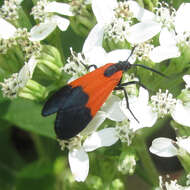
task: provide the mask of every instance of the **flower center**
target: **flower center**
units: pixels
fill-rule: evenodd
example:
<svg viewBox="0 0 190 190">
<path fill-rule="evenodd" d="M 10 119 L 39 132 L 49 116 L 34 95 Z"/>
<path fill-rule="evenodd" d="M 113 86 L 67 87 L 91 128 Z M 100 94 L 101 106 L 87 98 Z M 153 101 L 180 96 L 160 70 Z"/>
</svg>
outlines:
<svg viewBox="0 0 190 190">
<path fill-rule="evenodd" d="M 164 27 L 167 27 L 169 29 L 174 29 L 174 19 L 176 14 L 176 10 L 174 8 L 168 7 L 170 6 L 166 3 L 165 2 L 161 3 L 158 3 L 158 8 L 157 6 L 154 10 L 156 11 L 156 14 L 157 18 L 156 16 L 157 21 L 162 23 Z"/>
<path fill-rule="evenodd" d="M 122 18 L 115 18 L 110 24 L 109 23 L 105 29 L 104 34 L 104 38 L 108 40 L 114 40 L 116 44 L 117 43 L 126 41 L 129 27 L 130 27 L 130 23 L 131 23 L 130 21 L 126 21 Z"/>
<path fill-rule="evenodd" d="M 71 52 L 71 56 L 67 59 L 67 63 L 63 68 L 64 71 L 71 75 L 75 76 L 77 75 L 79 77 L 87 73 L 87 69 L 86 69 L 88 65 L 88 60 L 86 59 L 84 54 L 82 53 L 77 53 L 72 50 L 72 48 L 70 50 Z"/>
<path fill-rule="evenodd" d="M 190 46 L 190 31 L 185 31 L 187 32 L 179 33 L 178 32 L 176 39 L 177 37 L 177 40 L 178 44 L 183 46 L 184 45 L 188 46 L 189 48 Z"/>
<path fill-rule="evenodd" d="M 156 95 L 151 97 L 152 107 L 153 105 L 153 111 L 157 112 L 160 118 L 162 118 L 166 115 L 171 113 L 173 111 L 176 104 L 177 100 L 173 98 L 173 95 L 166 90 L 166 92 L 164 93 L 161 92 L 161 89 L 158 90 L 160 91 L 156 93 Z"/>
<path fill-rule="evenodd" d="M 19 1 L 15 0 L 5 0 L 3 5 L 0 9 L 0 17 L 1 17 L 9 21 L 13 21 L 13 22 L 17 20 L 19 18 L 18 11 L 20 8 L 21 7 Z"/>
<path fill-rule="evenodd" d="M 6 79 L 5 78 L 3 83 L 0 83 L 1 87 L 2 85 L 1 91 L 2 89 L 3 95 L 4 97 L 13 98 L 15 98 L 16 97 L 20 87 L 19 86 L 18 77 L 18 73 L 13 73 L 15 74 L 12 74 L 10 78 Z"/>
<path fill-rule="evenodd" d="M 132 17 L 133 19 L 133 14 L 130 10 L 130 9 L 129 5 L 127 1 L 123 1 L 125 2 L 118 2 L 118 4 L 117 8 L 114 9 L 116 18 L 123 18 L 124 20 L 128 19 L 126 20 L 131 20 Z"/>
<path fill-rule="evenodd" d="M 58 141 L 61 147 L 61 150 L 64 150 L 66 148 L 70 149 L 68 150 L 76 149 L 80 147 L 81 147 L 81 142 L 82 138 L 80 136 L 76 136 L 72 138 L 67 140 L 59 140 L 58 138 Z"/>
<path fill-rule="evenodd" d="M 126 157 L 119 163 L 118 167 L 118 171 L 119 171 L 124 175 L 128 174 L 132 175 L 133 174 L 135 170 L 136 164 L 135 156 L 132 154 L 133 155 L 128 154 L 130 155 L 126 155 Z"/>
<path fill-rule="evenodd" d="M 16 45 L 15 39 L 13 36 L 12 38 L 6 39 L 0 38 L 0 54 L 6 54 L 9 48 L 10 48 L 15 45 Z"/>
<path fill-rule="evenodd" d="M 127 119 L 121 122 L 118 122 L 115 128 L 116 132 L 116 134 L 121 141 L 121 142 L 129 144 L 127 145 L 129 146 L 132 142 L 132 138 L 133 138 L 135 134 L 131 128 L 130 130 L 129 120 Z"/>
<path fill-rule="evenodd" d="M 70 4 L 72 13 L 75 15 L 85 15 L 88 9 L 88 7 L 87 9 L 89 2 L 88 4 L 88 0 L 71 0 L 69 4 Z"/>
<path fill-rule="evenodd" d="M 15 36 L 15 38 L 17 42 L 22 48 L 23 51 L 25 55 L 25 59 L 28 60 L 33 56 L 37 58 L 40 54 L 42 49 L 42 47 L 39 41 L 30 41 L 29 38 L 29 33 L 28 33 L 26 28 L 21 28 L 23 29 L 18 28 L 20 29 L 17 29 Z"/>
<path fill-rule="evenodd" d="M 135 54 L 137 59 L 140 61 L 145 60 L 149 60 L 149 55 L 152 50 L 153 50 L 154 46 L 154 45 L 151 44 L 150 41 L 146 41 L 148 42 L 140 43 L 136 46 L 136 47 L 134 51 L 134 55 Z"/>
<path fill-rule="evenodd" d="M 45 11 L 46 6 L 48 5 L 48 1 L 46 0 L 41 0 L 36 2 L 38 3 L 32 8 L 31 15 L 33 15 L 35 20 L 40 20 L 38 21 L 43 22 L 46 18 L 50 16 L 51 14 Z"/>
</svg>

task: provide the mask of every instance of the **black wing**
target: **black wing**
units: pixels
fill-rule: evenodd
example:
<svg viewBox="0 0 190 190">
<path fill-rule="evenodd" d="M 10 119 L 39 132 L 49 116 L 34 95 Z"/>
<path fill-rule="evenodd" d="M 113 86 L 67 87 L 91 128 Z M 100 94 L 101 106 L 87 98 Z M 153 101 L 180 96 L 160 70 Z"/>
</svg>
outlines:
<svg viewBox="0 0 190 190">
<path fill-rule="evenodd" d="M 67 100 L 71 94 L 73 90 L 71 86 L 67 85 L 63 87 L 50 97 L 45 104 L 42 110 L 42 114 L 43 116 L 47 116 L 52 114 L 58 111 L 64 104 Z"/>
<path fill-rule="evenodd" d="M 66 85 L 59 90 L 48 99 L 43 108 L 42 113 L 43 116 L 47 116 L 59 111 L 60 109 L 64 110 L 69 108 L 78 106 L 83 105 L 85 105 L 88 100 L 88 96 L 87 94 L 83 92 L 82 88 L 80 87 L 79 86 L 74 88 L 69 85 Z"/>
<path fill-rule="evenodd" d="M 78 107 L 76 106 L 72 108 L 63 110 L 62 109 L 58 111 L 57 116 L 55 122 L 55 131 L 59 139 L 68 139 L 75 136 L 76 135 L 83 130 L 92 119 L 92 117 L 90 113 L 90 109 L 84 106 L 84 105 Z"/>
<path fill-rule="evenodd" d="M 43 116 L 47 116 L 56 112 L 57 112 L 57 116 L 55 122 L 55 131 L 59 139 L 68 139 L 76 135 L 85 128 L 92 118 L 89 108 L 85 107 L 86 103 L 87 103 L 89 98 L 87 94 L 83 91 L 82 87 L 78 86 L 74 88 L 68 85 L 66 85 L 54 94 L 45 104 L 43 108 L 42 113 Z"/>
</svg>

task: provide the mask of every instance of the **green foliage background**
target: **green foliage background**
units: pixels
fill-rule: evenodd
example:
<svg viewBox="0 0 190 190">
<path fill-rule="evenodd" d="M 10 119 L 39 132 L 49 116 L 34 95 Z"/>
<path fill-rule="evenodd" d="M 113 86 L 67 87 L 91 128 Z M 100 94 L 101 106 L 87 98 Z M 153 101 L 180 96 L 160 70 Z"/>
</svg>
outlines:
<svg viewBox="0 0 190 190">
<path fill-rule="evenodd" d="M 4 98 L 0 94 L 0 190 L 48 190 L 74 190 L 87 189 L 91 190 L 102 189 L 102 184 L 108 183 L 108 177 L 110 180 L 110 174 L 115 174 L 115 159 L 118 155 L 116 150 L 120 148 L 118 144 L 114 145 L 113 151 L 104 149 L 98 150 L 94 153 L 89 154 L 90 158 L 90 173 L 93 173 L 85 183 L 77 183 L 72 180 L 70 171 L 67 160 L 67 151 L 62 152 L 55 138 L 55 134 L 53 128 L 55 115 L 45 118 L 41 117 L 41 111 L 43 102 L 35 102 L 19 98 L 11 100 Z M 67 31 L 60 33 L 61 44 L 64 56 L 64 61 L 70 54 L 70 46 L 77 52 L 81 51 L 84 39 L 86 38 L 76 35 L 70 27 Z M 31 9 L 32 1 L 24 0 L 22 5 L 27 13 Z M 55 44 L 55 34 L 59 31 L 55 31 L 47 40 L 49 45 L 51 44 L 56 46 L 59 44 Z M 129 187 L 126 176 L 116 176 L 124 179 L 127 189 L 135 189 L 135 186 Z M 177 8 L 182 2 L 190 2 L 189 0 L 184 1 L 180 0 L 176 1 L 174 0 L 174 4 Z M 114 185 L 118 181 L 114 181 L 108 188 L 115 190 Z M 117 189 L 125 189 L 122 185 Z M 33 21 L 30 15 L 31 23 L 34 23 L 34 19 Z M 106 165 L 112 161 L 113 165 Z M 1 5 L 4 0 L 0 0 Z M 150 189 L 150 186 L 145 188 Z M 141 168 L 137 168 L 139 171 Z"/>
</svg>

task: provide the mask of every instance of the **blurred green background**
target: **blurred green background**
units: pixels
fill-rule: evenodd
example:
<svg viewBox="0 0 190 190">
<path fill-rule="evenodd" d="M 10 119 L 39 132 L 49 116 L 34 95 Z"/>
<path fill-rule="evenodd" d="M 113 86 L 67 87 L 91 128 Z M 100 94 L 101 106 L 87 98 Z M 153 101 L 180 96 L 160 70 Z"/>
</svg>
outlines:
<svg viewBox="0 0 190 190">
<path fill-rule="evenodd" d="M 0 190 L 55 190 L 80 190 L 84 189 L 95 190 L 100 188 L 94 185 L 93 180 L 97 180 L 95 176 L 90 180 L 84 183 L 79 183 L 70 181 L 71 187 L 65 180 L 70 180 L 71 174 L 67 160 L 67 150 L 61 151 L 59 146 L 55 138 L 55 134 L 53 128 L 55 116 L 54 115 L 44 119 L 41 115 L 41 111 L 43 103 L 37 103 L 19 98 L 12 100 L 5 98 L 4 99 L 0 93 Z M 77 36 L 70 27 L 67 31 L 62 33 L 62 43 L 65 59 L 70 55 L 70 46 L 77 52 L 81 51 L 83 42 L 84 42 L 85 38 Z M 178 175 L 181 170 L 179 163 L 176 158 L 164 159 L 154 157 L 154 160 L 158 168 L 162 174 L 171 173 Z M 147 190 L 151 189 L 148 185 L 143 182 L 138 176 L 131 176 L 126 178 L 126 187 L 130 190 L 143 189 Z M 164 131 L 158 131 L 148 140 L 147 144 L 150 145 L 152 139 L 157 136 L 165 136 L 175 138 L 174 132 L 166 129 L 165 127 Z M 93 162 L 95 165 L 90 164 L 90 172 L 92 171 L 98 175 L 99 167 L 101 167 L 101 156 L 97 162 Z M 27 12 L 31 8 L 31 1 L 24 0 L 23 6 Z M 176 6 L 180 4 L 182 1 L 176 1 Z M 94 152 L 90 156 L 90 163 L 93 156 Z M 102 150 L 98 150 L 94 153 L 97 153 Z M 184 2 L 190 2 L 187 0 Z M 0 2 L 2 4 L 2 0 Z"/>
</svg>

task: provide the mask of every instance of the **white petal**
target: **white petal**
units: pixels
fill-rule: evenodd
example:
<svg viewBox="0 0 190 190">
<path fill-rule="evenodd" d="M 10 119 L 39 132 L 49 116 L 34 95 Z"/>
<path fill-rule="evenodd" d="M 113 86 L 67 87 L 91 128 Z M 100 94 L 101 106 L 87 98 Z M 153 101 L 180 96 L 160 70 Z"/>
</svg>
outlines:
<svg viewBox="0 0 190 190">
<path fill-rule="evenodd" d="M 176 156 L 177 154 L 177 150 L 172 143 L 172 140 L 168 138 L 161 137 L 159 138 L 154 139 L 150 148 L 149 149 L 151 153 L 152 151 L 152 153 L 157 155 L 161 157 L 169 157 Z"/>
<path fill-rule="evenodd" d="M 68 27 L 70 23 L 70 21 L 68 19 L 55 15 L 51 17 L 52 21 L 55 22 L 61 31 L 65 31 Z"/>
<path fill-rule="evenodd" d="M 28 81 L 28 80 L 32 78 L 33 73 L 37 63 L 37 61 L 32 57 L 33 58 L 29 58 L 31 59 L 26 63 L 25 64 L 21 69 L 19 73 L 18 78 L 20 86 L 20 87 L 24 87 Z"/>
<path fill-rule="evenodd" d="M 176 43 L 175 36 L 175 32 L 173 31 L 169 31 L 166 27 L 161 30 L 159 38 L 160 44 L 160 45 L 164 46 L 163 45 L 167 46 L 166 45 L 168 46 L 169 45 L 176 45 L 177 41 Z"/>
<path fill-rule="evenodd" d="M 149 57 L 153 62 L 158 63 L 164 60 L 166 60 L 172 58 L 179 57 L 180 55 L 180 53 L 178 47 L 172 45 L 170 46 L 160 46 L 156 47 L 150 52 Z"/>
<path fill-rule="evenodd" d="M 30 78 L 30 73 L 29 72 L 27 63 L 25 63 L 25 64 L 21 69 L 18 76 L 19 85 L 20 87 L 24 87 Z"/>
<path fill-rule="evenodd" d="M 109 51 L 111 52 L 107 53 L 106 58 L 106 62 L 109 63 L 116 63 L 120 61 L 123 61 L 127 60 L 130 55 L 131 51 L 132 50 L 126 49 L 116 49 L 118 50 Z M 129 62 L 132 64 L 134 63 L 136 59 L 132 56 L 129 58 Z"/>
<path fill-rule="evenodd" d="M 148 108 L 144 109 L 144 113 L 143 110 L 140 110 L 143 112 L 140 112 L 144 114 L 141 115 L 145 117 L 138 117 L 137 115 L 137 118 L 139 122 L 138 122 L 134 119 L 135 118 L 131 119 L 130 123 L 130 127 L 134 132 L 142 128 L 147 127 L 152 127 L 155 123 L 157 119 L 158 118 L 157 113 L 154 113 L 151 108 L 152 107 L 146 107 Z M 136 118 L 136 115 L 135 116 Z"/>
<path fill-rule="evenodd" d="M 172 114 L 173 119 L 178 123 L 182 125 L 190 127 L 190 107 L 188 106 L 184 106 L 181 101 L 178 101 Z"/>
<path fill-rule="evenodd" d="M 177 143 L 178 145 L 189 153 L 190 153 L 190 137 L 184 138 L 179 138 L 181 137 L 177 138 Z"/>
<path fill-rule="evenodd" d="M 30 31 L 30 40 L 33 41 L 40 41 L 44 39 L 52 32 L 53 32 L 56 27 L 57 24 L 48 20 L 43 23 L 41 23 L 33 27 Z"/>
<path fill-rule="evenodd" d="M 182 3 L 178 9 L 176 13 L 175 22 L 175 29 L 177 33 L 181 33 L 182 31 L 182 33 L 186 31 L 190 31 L 190 25 L 188 21 L 190 17 L 190 3 Z"/>
<path fill-rule="evenodd" d="M 92 0 L 86 0 L 85 3 L 86 4 L 91 4 L 92 2 Z"/>
<path fill-rule="evenodd" d="M 30 75 L 31 78 L 32 76 L 37 63 L 36 59 L 33 57 L 31 57 L 28 62 L 28 68 Z"/>
<path fill-rule="evenodd" d="M 83 145 L 84 149 L 88 152 L 92 151 L 101 147 L 105 147 L 110 146 L 116 143 L 118 139 L 118 136 L 117 138 L 115 128 L 106 128 L 97 132 L 95 132 L 90 136 L 86 139 Z"/>
<path fill-rule="evenodd" d="M 190 87 L 190 75 L 185 75 L 184 74 L 183 79 L 185 82 L 188 88 Z"/>
<path fill-rule="evenodd" d="M 146 107 L 146 109 L 142 110 L 141 108 L 141 115 L 139 114 L 134 113 L 135 116 L 139 122 L 138 122 L 133 118 L 131 116 L 130 123 L 130 129 L 134 130 L 132 131 L 134 132 L 145 127 L 152 127 L 155 123 L 156 122 L 158 117 L 157 114 L 152 111 L 151 107 Z"/>
<path fill-rule="evenodd" d="M 148 90 L 145 89 L 141 87 L 140 86 L 138 99 L 140 103 L 141 102 L 143 105 L 147 105 L 149 100 L 149 95 Z"/>
<path fill-rule="evenodd" d="M 83 47 L 82 51 L 85 55 L 87 52 L 87 54 L 92 51 L 94 47 L 102 47 L 102 43 L 104 30 L 104 27 L 101 25 L 96 24 L 93 28 L 88 35 L 88 36 L 85 41 Z"/>
<path fill-rule="evenodd" d="M 140 21 L 155 20 L 155 16 L 156 17 L 154 13 L 143 8 L 136 2 L 134 1 L 127 1 L 127 3 L 129 6 L 130 13 L 131 11 L 136 19 L 137 18 Z"/>
<path fill-rule="evenodd" d="M 93 118 L 84 130 L 80 132 L 80 136 L 81 135 L 83 136 L 88 135 L 94 131 L 96 131 L 99 126 L 103 123 L 106 118 L 106 113 L 102 111 L 98 111 L 94 118 Z"/>
<path fill-rule="evenodd" d="M 21 4 L 23 1 L 24 0 L 16 0 L 17 4 Z"/>
<path fill-rule="evenodd" d="M 83 150 L 85 149 L 81 148 L 79 149 L 75 149 L 71 151 L 69 151 L 69 163 L 71 171 L 76 181 L 80 182 L 81 181 L 85 181 L 86 177 L 88 176 L 89 168 L 89 159 L 87 153 Z"/>
<path fill-rule="evenodd" d="M 122 104 L 122 109 L 126 116 L 130 121 L 130 128 L 134 131 L 144 127 L 152 127 L 156 121 L 158 117 L 156 113 L 152 111 L 152 107 L 148 105 L 148 91 L 144 89 L 142 87 L 140 88 L 139 97 L 129 97 L 129 105 L 132 112 L 139 122 L 138 123 L 126 107 L 126 102 L 125 98 L 123 99 Z"/>
<path fill-rule="evenodd" d="M 96 19 L 99 25 L 100 23 L 103 24 L 109 23 L 113 20 L 114 16 L 114 12 L 113 9 L 116 8 L 117 4 L 117 1 L 115 0 L 92 0 L 92 8 L 94 15 L 95 13 Z"/>
<path fill-rule="evenodd" d="M 89 62 L 90 65 L 97 65 L 95 66 L 100 67 L 106 64 L 107 63 L 106 56 L 107 53 L 106 52 L 101 46 L 94 46 L 93 49 L 89 50 L 89 51 L 84 53 L 85 56 Z"/>
<path fill-rule="evenodd" d="M 120 103 L 121 101 L 119 97 L 114 95 L 111 95 L 108 99 L 103 106 L 101 110 L 105 112 L 107 117 L 112 120 L 115 121 L 122 121 L 126 118 L 120 107 Z"/>
<path fill-rule="evenodd" d="M 49 2 L 45 8 L 45 11 L 48 12 L 53 12 L 58 13 L 62 15 L 73 16 L 73 13 L 71 11 L 71 6 L 69 4 L 57 2 L 53 1 L 54 2 Z"/>
<path fill-rule="evenodd" d="M 0 27 L 1 25 L 0 34 L 0 38 L 7 39 L 8 39 L 14 36 L 15 32 L 16 32 L 16 28 L 11 24 L 5 20 L 1 18 L 0 19 Z"/>
<path fill-rule="evenodd" d="M 129 28 L 128 32 L 127 39 L 130 43 L 135 44 L 144 42 L 150 39 L 160 32 L 161 28 L 161 24 L 151 21 L 146 21 L 134 25 Z"/>
</svg>

